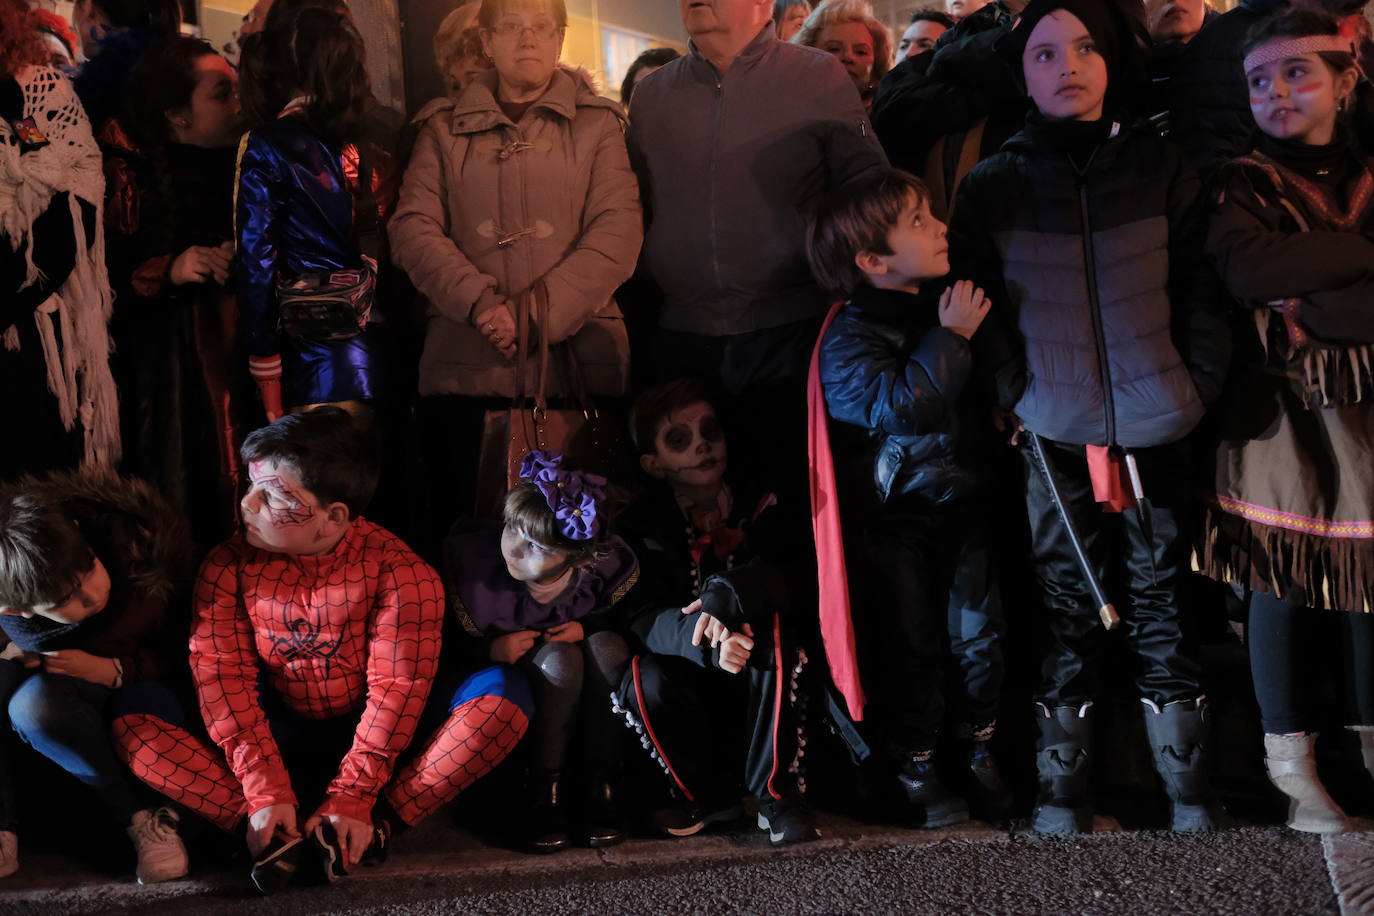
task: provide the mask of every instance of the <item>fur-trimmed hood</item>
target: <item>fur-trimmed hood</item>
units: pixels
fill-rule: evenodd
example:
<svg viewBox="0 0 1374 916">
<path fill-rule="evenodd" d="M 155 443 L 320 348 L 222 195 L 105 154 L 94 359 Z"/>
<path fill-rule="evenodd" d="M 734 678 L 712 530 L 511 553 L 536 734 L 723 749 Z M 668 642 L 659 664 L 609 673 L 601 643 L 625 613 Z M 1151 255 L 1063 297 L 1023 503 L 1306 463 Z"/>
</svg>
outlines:
<svg viewBox="0 0 1374 916">
<path fill-rule="evenodd" d="M 10 486 L 38 492 L 62 505 L 67 514 L 76 522 L 104 564 L 125 577 L 132 591 L 169 601 L 188 581 L 192 569 L 191 540 L 186 522 L 145 482 L 109 473 L 60 472 L 43 478 L 27 477 Z"/>
</svg>

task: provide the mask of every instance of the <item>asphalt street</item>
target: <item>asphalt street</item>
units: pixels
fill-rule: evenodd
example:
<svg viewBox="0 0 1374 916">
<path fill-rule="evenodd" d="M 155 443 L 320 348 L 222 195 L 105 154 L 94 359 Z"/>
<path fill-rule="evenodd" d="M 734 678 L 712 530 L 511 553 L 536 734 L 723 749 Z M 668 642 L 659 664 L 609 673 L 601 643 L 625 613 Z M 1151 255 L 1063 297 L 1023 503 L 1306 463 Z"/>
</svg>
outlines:
<svg viewBox="0 0 1374 916">
<path fill-rule="evenodd" d="M 400 839 L 390 860 L 333 886 L 294 888 L 268 899 L 253 895 L 241 866 L 194 870 L 192 878 L 151 887 L 76 865 L 67 858 L 36 854 L 0 889 L 0 914 L 164 913 L 209 916 L 222 913 L 294 916 L 316 913 L 393 914 L 767 913 L 1190 914 L 1321 914 L 1374 912 L 1374 832 L 1349 835 L 1332 842 L 1270 826 L 1237 827 L 1192 838 L 1155 831 L 1126 831 L 1103 819 L 1096 833 L 1074 840 L 1043 840 L 1018 830 L 972 824 L 938 832 L 867 826 L 833 815 L 824 818 L 825 837 L 817 843 L 776 851 L 748 827 L 682 840 L 634 840 L 606 851 L 576 850 L 543 858 L 488 846 L 439 818 Z"/>
</svg>

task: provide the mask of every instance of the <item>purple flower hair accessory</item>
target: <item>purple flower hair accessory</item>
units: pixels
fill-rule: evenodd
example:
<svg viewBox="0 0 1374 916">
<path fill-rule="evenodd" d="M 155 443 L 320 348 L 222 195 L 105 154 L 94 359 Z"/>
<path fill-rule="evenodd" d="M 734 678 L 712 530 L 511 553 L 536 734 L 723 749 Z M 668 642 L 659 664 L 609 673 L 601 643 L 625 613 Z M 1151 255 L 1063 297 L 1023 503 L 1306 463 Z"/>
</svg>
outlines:
<svg viewBox="0 0 1374 916">
<path fill-rule="evenodd" d="M 558 522 L 560 532 L 571 541 L 582 541 L 594 539 L 601 529 L 600 504 L 604 499 L 605 478 L 597 475 L 562 469 L 562 453 L 537 450 L 528 453 L 521 463 L 520 475 L 522 479 L 530 481 L 540 490 Z"/>
</svg>

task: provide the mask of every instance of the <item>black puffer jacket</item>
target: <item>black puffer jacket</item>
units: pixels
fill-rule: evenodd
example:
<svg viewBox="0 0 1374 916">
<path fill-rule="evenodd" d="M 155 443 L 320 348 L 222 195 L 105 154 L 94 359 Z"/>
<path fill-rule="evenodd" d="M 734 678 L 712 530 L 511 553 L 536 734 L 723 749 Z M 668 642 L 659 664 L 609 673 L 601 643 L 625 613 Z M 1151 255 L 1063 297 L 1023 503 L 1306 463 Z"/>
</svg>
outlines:
<svg viewBox="0 0 1374 916">
<path fill-rule="evenodd" d="M 820 374 L 830 416 L 868 431 L 866 444 L 837 449 L 837 464 L 862 463 L 872 468 L 873 495 L 884 504 L 899 497 L 912 497 L 929 506 L 945 506 L 971 493 L 977 478 L 962 436 L 961 408 L 967 412 L 966 390 L 973 366 L 972 350 L 964 337 L 939 325 L 935 298 L 863 287 L 843 306 L 824 336 L 820 356 Z"/>
<path fill-rule="evenodd" d="M 1002 152 L 975 167 L 962 184 L 950 237 L 955 277 L 972 279 L 991 295 L 994 310 L 974 341 L 1003 408 L 1014 409 L 1029 430 L 1066 443 L 1144 447 L 1174 442 L 1189 433 L 1218 394 L 1229 351 L 1224 319 L 1226 296 L 1203 254 L 1204 228 L 1200 181 L 1177 149 L 1153 135 L 1111 122 L 1054 124 L 1032 114 L 1025 129 L 1005 145 Z"/>
<path fill-rule="evenodd" d="M 994 47 L 997 40 L 1009 32 L 1015 19 L 999 1 L 977 10 L 941 36 L 932 50 L 902 62 L 885 76 L 877 91 L 871 115 L 874 129 L 893 166 L 924 175 L 930 151 L 941 137 L 958 136 L 949 146 L 954 151 L 951 158 L 957 160 L 963 134 L 986 116 L 990 123 L 980 137 L 979 159 L 991 154 L 1021 126 L 1028 104 Z"/>
</svg>

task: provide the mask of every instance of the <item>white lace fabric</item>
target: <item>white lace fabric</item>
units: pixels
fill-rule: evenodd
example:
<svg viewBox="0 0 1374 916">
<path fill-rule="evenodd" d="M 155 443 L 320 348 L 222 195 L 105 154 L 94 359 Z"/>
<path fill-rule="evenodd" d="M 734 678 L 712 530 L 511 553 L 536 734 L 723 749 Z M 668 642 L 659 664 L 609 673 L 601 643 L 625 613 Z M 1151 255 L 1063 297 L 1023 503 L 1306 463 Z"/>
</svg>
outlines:
<svg viewBox="0 0 1374 916">
<path fill-rule="evenodd" d="M 48 67 L 28 67 L 15 75 L 24 95 L 23 119 L 32 119 L 48 145 L 22 153 L 11 123 L 0 118 L 0 232 L 14 248 L 25 247 L 27 260 L 26 286 L 40 280 L 40 272 L 33 261 L 30 240 L 35 220 L 48 209 L 55 194 L 68 191 L 77 254 L 74 268 L 63 286 L 34 311 L 33 318 L 44 350 L 48 388 L 56 398 L 61 421 L 68 430 L 80 422 L 85 446 L 83 468 L 113 468 L 120 454 L 116 391 L 109 367 L 110 342 L 107 327 L 113 303 L 105 262 L 103 215 L 104 180 L 101 154 L 83 109 L 65 75 Z M 95 208 L 94 245 L 86 246 L 87 230 L 81 200 Z M 17 327 L 4 331 L 4 345 L 12 351 L 20 347 Z"/>
</svg>

